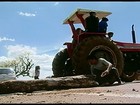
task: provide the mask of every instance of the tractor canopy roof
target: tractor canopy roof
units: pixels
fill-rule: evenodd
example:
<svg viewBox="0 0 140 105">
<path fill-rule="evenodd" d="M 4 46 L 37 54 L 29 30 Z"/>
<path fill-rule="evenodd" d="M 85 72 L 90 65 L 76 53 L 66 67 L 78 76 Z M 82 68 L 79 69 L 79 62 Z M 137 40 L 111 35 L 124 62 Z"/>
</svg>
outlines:
<svg viewBox="0 0 140 105">
<path fill-rule="evenodd" d="M 111 14 L 113 14 L 111 12 L 103 11 L 94 10 L 84 9 L 78 9 L 76 10 L 68 17 L 63 21 L 63 24 L 68 24 L 68 20 L 72 21 L 76 24 L 81 23 L 80 19 L 76 16 L 76 13 L 81 14 L 83 14 L 83 17 L 84 19 L 89 16 L 89 12 L 96 12 L 96 16 L 100 19 L 104 18 L 102 17 L 106 17 Z"/>
</svg>

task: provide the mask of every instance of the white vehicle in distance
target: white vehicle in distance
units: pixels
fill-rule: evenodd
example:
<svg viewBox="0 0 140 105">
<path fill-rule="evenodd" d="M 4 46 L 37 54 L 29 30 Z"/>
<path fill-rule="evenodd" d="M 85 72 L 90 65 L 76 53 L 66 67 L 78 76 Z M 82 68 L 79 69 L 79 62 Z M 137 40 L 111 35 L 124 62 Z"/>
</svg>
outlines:
<svg viewBox="0 0 140 105">
<path fill-rule="evenodd" d="M 16 80 L 16 76 L 14 70 L 11 68 L 0 68 L 0 83 L 2 81 L 15 80 Z"/>
</svg>

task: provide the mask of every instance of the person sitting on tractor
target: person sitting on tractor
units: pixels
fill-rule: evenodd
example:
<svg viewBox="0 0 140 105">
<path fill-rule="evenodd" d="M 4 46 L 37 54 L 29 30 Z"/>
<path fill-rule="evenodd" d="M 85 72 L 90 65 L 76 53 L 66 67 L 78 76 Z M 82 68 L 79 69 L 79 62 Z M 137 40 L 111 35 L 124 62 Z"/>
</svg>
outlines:
<svg viewBox="0 0 140 105">
<path fill-rule="evenodd" d="M 99 83 L 99 85 L 104 86 L 111 85 L 116 81 L 114 80 L 118 81 L 118 84 L 122 84 L 117 68 L 113 67 L 112 63 L 111 63 L 105 59 L 103 58 L 98 58 L 92 54 L 88 56 L 87 59 L 90 66 L 91 73 L 92 75 L 95 79 L 95 81 Z"/>
<path fill-rule="evenodd" d="M 90 12 L 89 14 L 91 15 L 89 16 L 85 19 L 85 31 L 88 32 L 98 32 L 98 29 L 99 19 L 100 18 L 96 17 L 96 12 Z"/>
<path fill-rule="evenodd" d="M 101 21 L 99 23 L 99 32 L 104 33 L 106 33 L 108 25 L 107 23 L 108 19 L 109 18 L 103 17 Z"/>
<path fill-rule="evenodd" d="M 81 28 L 77 28 L 75 31 L 76 31 L 76 34 L 79 35 L 83 32 L 84 32 Z M 72 35 L 73 40 L 72 41 L 73 45 L 75 46 L 77 43 L 77 38 L 74 38 L 74 35 Z M 77 36 L 77 37 L 78 37 L 79 36 Z"/>
</svg>

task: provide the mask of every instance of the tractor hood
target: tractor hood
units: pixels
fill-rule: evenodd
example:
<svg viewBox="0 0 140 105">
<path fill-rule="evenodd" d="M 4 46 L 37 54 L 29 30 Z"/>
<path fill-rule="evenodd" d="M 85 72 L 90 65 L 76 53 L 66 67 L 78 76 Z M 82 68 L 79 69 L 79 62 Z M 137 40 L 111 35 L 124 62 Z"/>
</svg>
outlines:
<svg viewBox="0 0 140 105">
<path fill-rule="evenodd" d="M 84 19 L 89 16 L 89 12 L 96 12 L 96 16 L 100 19 L 104 18 L 102 17 L 106 17 L 111 14 L 113 14 L 111 12 L 103 11 L 94 10 L 82 9 L 78 9 L 75 11 L 68 17 L 64 20 L 63 24 L 68 24 L 68 20 L 73 21 L 75 25 L 76 24 L 82 23 L 81 22 L 77 16 L 76 17 L 76 13 L 81 14 L 83 14 L 83 17 Z"/>
</svg>

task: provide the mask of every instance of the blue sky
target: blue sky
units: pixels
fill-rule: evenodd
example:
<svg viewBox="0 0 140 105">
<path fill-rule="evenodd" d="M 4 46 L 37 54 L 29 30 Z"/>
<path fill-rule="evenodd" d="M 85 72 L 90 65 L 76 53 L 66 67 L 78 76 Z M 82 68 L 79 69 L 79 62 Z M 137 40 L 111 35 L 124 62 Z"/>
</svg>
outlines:
<svg viewBox="0 0 140 105">
<path fill-rule="evenodd" d="M 135 27 L 137 42 L 140 42 L 139 33 L 140 35 L 140 29 L 139 31 L 140 23 L 140 17 L 139 13 L 140 7 L 140 2 L 51 2 L 48 1 L 44 2 L 0 2 L 0 38 L 2 39 L 7 38 L 7 40 L 0 41 L 1 44 L 0 49 L 1 47 L 0 56 L 7 55 L 7 51 L 4 46 L 13 45 L 25 45 L 37 48 L 39 53 L 43 53 L 44 52 L 52 49 L 61 47 L 65 41 L 71 41 L 71 31 L 69 26 L 68 25 L 64 25 L 62 24 L 64 19 L 70 15 L 75 9 L 80 8 L 90 9 L 97 10 L 103 10 L 107 11 L 112 12 L 112 15 L 108 16 L 109 20 L 108 25 L 109 23 L 108 31 L 113 31 L 114 35 L 113 39 L 121 41 L 132 42 L 131 35 L 131 25 L 135 23 Z"/>
<path fill-rule="evenodd" d="M 44 2 L 43 1 L 39 2 L 40 1 L 36 2 L 30 1 L 32 2 L 0 2 L 0 14 L 1 12 L 0 19 L 0 60 L 13 56 L 27 50 L 40 57 L 40 59 L 45 57 L 42 56 L 46 56 L 47 60 L 49 56 L 52 62 L 52 59 L 46 52 L 50 50 L 58 49 L 66 46 L 63 46 L 63 43 L 72 40 L 71 35 L 72 37 L 72 34 L 69 25 L 64 25 L 62 24 L 65 19 L 74 11 L 78 8 L 95 10 L 99 10 L 112 12 L 112 13 L 108 18 L 109 20 L 108 25 L 108 31 L 110 31 L 114 32 L 113 40 L 121 41 L 126 42 L 132 42 L 131 29 L 131 25 L 134 24 L 135 26 L 136 39 L 137 43 L 140 43 L 140 16 L 139 12 L 140 8 L 140 2 L 105 2 L 89 2 L 91 1 L 85 2 L 80 1 L 76 2 L 71 1 L 67 2 L 62 2 L 64 1 L 58 2 L 52 2 L 48 1 Z M 51 62 L 45 61 L 48 62 L 51 66 Z M 47 55 L 42 55 L 45 54 Z"/>
</svg>

